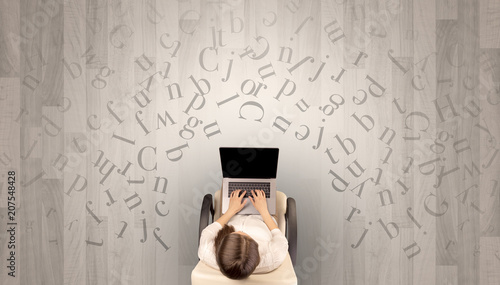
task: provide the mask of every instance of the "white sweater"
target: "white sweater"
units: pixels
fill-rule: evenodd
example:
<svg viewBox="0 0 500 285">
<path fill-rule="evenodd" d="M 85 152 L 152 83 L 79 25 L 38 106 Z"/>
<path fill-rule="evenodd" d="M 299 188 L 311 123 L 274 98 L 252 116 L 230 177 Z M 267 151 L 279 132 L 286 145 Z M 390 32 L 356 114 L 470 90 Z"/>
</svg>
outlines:
<svg viewBox="0 0 500 285">
<path fill-rule="evenodd" d="M 255 240 L 258 244 L 260 258 L 260 262 L 253 273 L 267 273 L 279 267 L 286 257 L 288 250 L 288 241 L 282 232 L 278 229 L 274 229 L 270 231 L 260 215 L 234 215 L 227 224 L 233 226 L 236 231 L 241 231 L 246 233 Z M 216 260 L 214 242 L 218 232 L 223 226 L 217 222 L 214 222 L 206 227 L 202 232 L 200 239 L 200 245 L 198 251 L 198 258 L 209 266 L 219 270 Z"/>
</svg>

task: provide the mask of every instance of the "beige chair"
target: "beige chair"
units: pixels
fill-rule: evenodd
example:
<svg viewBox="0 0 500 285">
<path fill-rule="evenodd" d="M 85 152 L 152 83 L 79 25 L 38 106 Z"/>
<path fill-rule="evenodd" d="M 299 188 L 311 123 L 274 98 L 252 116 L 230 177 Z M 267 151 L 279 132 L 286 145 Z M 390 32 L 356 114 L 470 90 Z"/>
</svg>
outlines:
<svg viewBox="0 0 500 285">
<path fill-rule="evenodd" d="M 243 284 L 247 285 L 258 284 L 279 284 L 288 285 L 297 284 L 297 278 L 293 267 L 296 259 L 297 245 L 297 235 L 296 212 L 295 200 L 292 198 L 287 198 L 284 193 L 277 191 L 277 215 L 276 215 L 278 226 L 288 239 L 289 245 L 289 253 L 280 267 L 273 271 L 265 274 L 253 274 L 245 280 L 233 280 L 226 277 L 218 270 L 212 268 L 200 261 L 198 263 L 192 272 L 191 277 L 191 281 L 193 285 L 232 284 Z M 209 224 L 209 217 L 211 217 L 211 223 L 220 217 L 221 201 L 221 190 L 215 192 L 213 204 L 211 194 L 206 194 L 203 201 L 200 217 L 199 232 L 199 238 L 204 228 Z"/>
</svg>

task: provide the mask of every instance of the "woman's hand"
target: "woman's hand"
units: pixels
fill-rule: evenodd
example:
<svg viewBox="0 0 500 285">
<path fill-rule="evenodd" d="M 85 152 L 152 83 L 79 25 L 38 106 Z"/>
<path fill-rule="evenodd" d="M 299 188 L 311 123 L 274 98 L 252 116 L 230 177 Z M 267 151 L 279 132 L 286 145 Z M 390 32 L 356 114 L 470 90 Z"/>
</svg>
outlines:
<svg viewBox="0 0 500 285">
<path fill-rule="evenodd" d="M 279 227 L 277 225 L 274 221 L 269 213 L 269 211 L 267 207 L 267 200 L 264 191 L 260 190 L 252 190 L 252 196 L 250 196 L 250 199 L 253 205 L 258 211 L 262 217 L 264 222 L 267 226 L 270 231 Z"/>
<path fill-rule="evenodd" d="M 267 201 L 265 194 L 263 190 L 252 190 L 252 196 L 249 197 L 253 205 L 258 211 L 263 217 L 267 212 L 268 214 Z"/>
<path fill-rule="evenodd" d="M 247 202 L 247 200 L 245 200 L 242 204 L 242 200 L 245 195 L 240 191 L 242 190 L 236 190 L 231 193 L 228 209 L 223 215 L 221 215 L 217 221 L 221 226 L 223 226 L 236 214 L 244 207 Z"/>
<path fill-rule="evenodd" d="M 241 192 L 241 190 L 236 190 L 231 193 L 230 200 L 227 212 L 228 212 L 233 215 L 237 213 L 244 207 L 247 202 L 247 200 L 245 200 L 242 204 L 242 200 L 245 195 L 243 194 L 246 192 Z"/>
</svg>

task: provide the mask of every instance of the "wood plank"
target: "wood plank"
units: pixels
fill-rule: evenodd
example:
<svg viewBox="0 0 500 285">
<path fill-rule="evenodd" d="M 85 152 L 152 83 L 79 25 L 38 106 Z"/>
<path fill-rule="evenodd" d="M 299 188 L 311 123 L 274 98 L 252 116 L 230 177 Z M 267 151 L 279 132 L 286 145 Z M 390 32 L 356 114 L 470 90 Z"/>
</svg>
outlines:
<svg viewBox="0 0 500 285">
<path fill-rule="evenodd" d="M 197 225 L 201 198 L 220 189 L 221 177 L 218 146 L 276 146 L 280 147 L 279 188 L 296 199 L 299 219 L 298 259 L 294 269 L 301 284 L 404 284 L 495 284 L 499 283 L 500 191 L 499 168 L 500 47 L 498 1 L 434 0 L 375 1 L 359 0 L 312 1 L 287 0 L 257 1 L 242 0 L 32 1 L 4 1 L 0 5 L 0 275 L 6 284 L 161 284 L 165 282 L 188 284 L 197 260 Z M 7 172 L 15 169 L 18 180 L 17 278 L 6 277 L 7 215 Z"/>
<path fill-rule="evenodd" d="M 500 30 L 498 29 L 500 26 L 500 21 L 498 15 L 500 12 L 500 4 L 498 1 L 488 0 L 481 0 L 479 4 L 480 10 L 480 28 L 479 32 L 480 38 L 480 48 L 494 48 L 496 49 L 500 48 Z"/>
</svg>

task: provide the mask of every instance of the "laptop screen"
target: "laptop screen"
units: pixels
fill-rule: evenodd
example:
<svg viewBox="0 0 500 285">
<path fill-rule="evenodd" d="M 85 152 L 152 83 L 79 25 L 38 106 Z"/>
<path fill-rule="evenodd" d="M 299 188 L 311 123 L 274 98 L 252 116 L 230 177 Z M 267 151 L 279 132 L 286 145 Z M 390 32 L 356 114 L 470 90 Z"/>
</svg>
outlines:
<svg viewBox="0 0 500 285">
<path fill-rule="evenodd" d="M 219 147 L 223 177 L 226 178 L 276 178 L 277 170 L 279 148 L 235 148 Z"/>
</svg>

